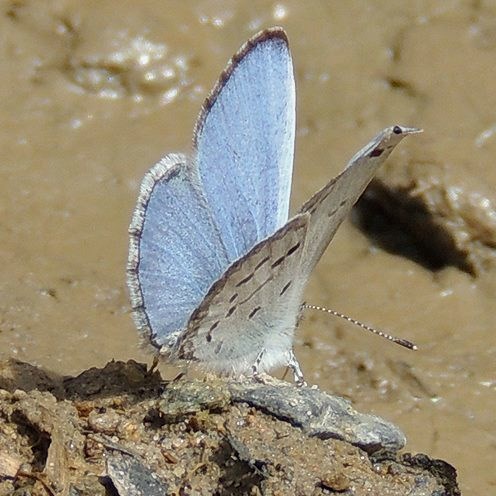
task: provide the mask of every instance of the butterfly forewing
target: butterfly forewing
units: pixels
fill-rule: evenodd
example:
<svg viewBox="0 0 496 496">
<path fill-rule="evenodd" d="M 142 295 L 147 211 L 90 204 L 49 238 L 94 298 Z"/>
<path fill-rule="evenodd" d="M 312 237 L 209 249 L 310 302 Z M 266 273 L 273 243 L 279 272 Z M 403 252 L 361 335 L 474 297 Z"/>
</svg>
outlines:
<svg viewBox="0 0 496 496">
<path fill-rule="evenodd" d="M 332 180 L 305 203 L 301 209 L 301 213 L 305 212 L 310 214 L 304 257 L 302 264 L 302 277 L 307 278 L 321 257 L 340 225 L 362 193 L 380 166 L 387 158 L 395 147 L 406 135 L 419 132 L 417 129 L 394 126 L 383 130 L 353 157 L 343 172 Z"/>
<path fill-rule="evenodd" d="M 295 124 L 295 91 L 292 62 L 284 31 L 278 27 L 260 33 L 245 44 L 233 58 L 207 100 L 198 120 L 195 132 L 196 162 L 204 193 L 216 221 L 231 262 L 246 254 L 254 245 L 272 234 L 287 221 L 293 163 Z"/>
<path fill-rule="evenodd" d="M 297 277 L 302 256 L 308 216 L 304 214 L 295 217 L 273 235 L 256 246 L 246 255 L 230 267 L 212 289 L 193 315 L 184 334 L 179 338 L 177 358 L 208 363 L 208 367 L 217 371 L 241 373 L 250 371 L 263 349 L 260 368 L 267 370 L 278 365 L 285 364 L 291 345 L 299 311 L 303 281 Z"/>
</svg>

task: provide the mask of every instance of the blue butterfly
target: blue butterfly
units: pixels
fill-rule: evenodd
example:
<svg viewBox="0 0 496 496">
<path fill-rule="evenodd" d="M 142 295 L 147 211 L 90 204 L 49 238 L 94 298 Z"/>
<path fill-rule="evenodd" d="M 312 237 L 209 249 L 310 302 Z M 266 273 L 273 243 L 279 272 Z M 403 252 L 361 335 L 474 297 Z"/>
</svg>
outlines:
<svg viewBox="0 0 496 496">
<path fill-rule="evenodd" d="M 262 31 L 244 44 L 225 69 L 204 105 L 195 126 L 192 156 L 167 154 L 145 175 L 130 228 L 130 243 L 127 275 L 136 325 L 160 353 L 172 361 L 196 362 L 217 373 L 251 375 L 285 365 L 293 369 L 297 381 L 302 383 L 303 377 L 293 352 L 293 339 L 301 308 L 304 288 L 312 271 L 340 225 L 379 167 L 404 137 L 419 130 L 398 126 L 386 128 L 352 158 L 345 170 L 309 199 L 295 216 L 288 220 L 295 136 L 295 89 L 292 61 L 285 32 L 277 27 Z"/>
</svg>

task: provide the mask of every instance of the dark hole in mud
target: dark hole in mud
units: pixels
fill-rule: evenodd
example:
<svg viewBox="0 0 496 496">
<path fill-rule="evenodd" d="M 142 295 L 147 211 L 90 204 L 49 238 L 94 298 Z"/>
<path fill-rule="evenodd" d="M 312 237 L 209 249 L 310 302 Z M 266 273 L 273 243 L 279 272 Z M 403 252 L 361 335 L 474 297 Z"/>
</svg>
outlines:
<svg viewBox="0 0 496 496">
<path fill-rule="evenodd" d="M 219 479 L 220 485 L 218 492 L 219 496 L 236 495 L 240 495 L 249 494 L 256 486 L 261 492 L 261 485 L 264 478 L 259 467 L 253 466 L 245 460 L 243 460 L 229 442 L 226 441 L 220 444 L 220 449 L 216 450 L 211 457 L 211 461 L 221 467 L 222 472 Z M 253 461 L 254 466 L 257 463 Z"/>
<path fill-rule="evenodd" d="M 99 483 L 105 488 L 105 496 L 120 496 L 120 495 L 117 489 L 112 482 L 112 480 L 107 476 L 100 476 L 98 479 Z"/>
<path fill-rule="evenodd" d="M 28 419 L 22 412 L 14 412 L 10 420 L 16 424 L 19 435 L 27 439 L 33 456 L 30 461 L 33 471 L 42 472 L 45 467 L 48 455 L 48 450 L 51 443 L 51 439 L 48 433 L 41 431 L 34 425 Z"/>
<path fill-rule="evenodd" d="M 393 191 L 385 187 L 378 181 L 372 181 L 371 185 L 362 196 L 353 209 L 353 221 L 377 246 L 390 253 L 408 258 L 428 269 L 435 272 L 449 266 L 454 266 L 464 271 L 474 275 L 473 269 L 467 261 L 465 254 L 458 250 L 449 234 L 439 225 L 435 222 L 430 214 L 421 202 L 409 196 L 407 192 Z"/>
<path fill-rule="evenodd" d="M 154 408 L 149 410 L 146 416 L 144 417 L 143 422 L 145 424 L 151 429 L 155 429 L 156 430 L 161 428 L 168 423 L 159 410 Z"/>
</svg>

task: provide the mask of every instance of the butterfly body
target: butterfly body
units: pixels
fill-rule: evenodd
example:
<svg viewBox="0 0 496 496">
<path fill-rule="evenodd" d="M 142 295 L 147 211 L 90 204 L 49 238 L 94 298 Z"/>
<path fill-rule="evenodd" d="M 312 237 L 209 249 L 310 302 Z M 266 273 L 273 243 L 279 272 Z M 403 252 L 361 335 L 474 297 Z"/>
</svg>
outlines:
<svg viewBox="0 0 496 496">
<path fill-rule="evenodd" d="M 281 28 L 272 28 L 259 34 L 246 43 L 232 59 L 205 104 L 196 125 L 193 156 L 171 154 L 166 156 L 145 175 L 130 229 L 128 282 L 136 325 L 168 360 L 194 362 L 216 372 L 238 375 L 270 370 L 280 365 L 289 365 L 301 376 L 292 349 L 305 287 L 312 271 L 343 220 L 379 167 L 403 137 L 419 130 L 397 126 L 386 128 L 352 158 L 345 170 L 309 199 L 295 216 L 288 220 L 295 127 L 295 110 L 293 70 L 285 33 Z"/>
</svg>

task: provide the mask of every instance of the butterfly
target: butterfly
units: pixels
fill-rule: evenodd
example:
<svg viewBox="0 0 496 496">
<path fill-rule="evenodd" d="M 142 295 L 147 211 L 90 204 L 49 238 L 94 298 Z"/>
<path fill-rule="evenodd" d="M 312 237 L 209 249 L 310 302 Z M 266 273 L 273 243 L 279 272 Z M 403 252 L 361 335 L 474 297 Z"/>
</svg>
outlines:
<svg viewBox="0 0 496 496">
<path fill-rule="evenodd" d="M 192 155 L 167 154 L 145 174 L 129 230 L 130 240 L 127 277 L 135 323 L 154 347 L 170 361 L 195 362 L 219 374 L 252 375 L 282 366 L 290 366 L 297 382 L 302 383 L 303 375 L 293 352 L 293 340 L 302 306 L 303 292 L 313 270 L 338 228 L 377 170 L 404 137 L 420 130 L 399 126 L 387 127 L 355 155 L 341 174 L 331 180 L 302 206 L 298 213 L 288 220 L 295 137 L 295 87 L 292 62 L 286 34 L 282 28 L 274 27 L 260 32 L 244 44 L 229 62 L 204 104 L 195 126 Z"/>
</svg>

